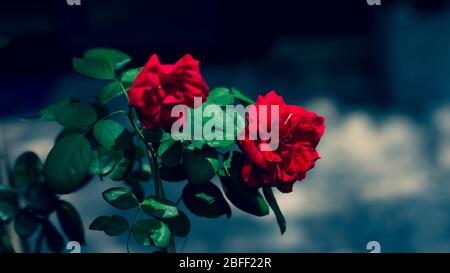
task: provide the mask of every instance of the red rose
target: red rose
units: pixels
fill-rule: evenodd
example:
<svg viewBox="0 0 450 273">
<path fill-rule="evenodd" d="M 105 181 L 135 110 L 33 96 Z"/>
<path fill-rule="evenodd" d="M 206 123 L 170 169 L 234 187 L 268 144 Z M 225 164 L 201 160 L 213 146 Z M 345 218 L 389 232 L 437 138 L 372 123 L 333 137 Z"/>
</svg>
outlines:
<svg viewBox="0 0 450 273">
<path fill-rule="evenodd" d="M 195 59 L 188 53 L 174 64 L 160 64 L 157 55 L 153 54 L 142 70 L 138 75 L 129 91 L 129 104 L 137 109 L 139 117 L 144 128 L 151 129 L 158 127 L 162 128 L 167 131 L 170 131 L 172 125 L 178 117 L 171 117 L 171 111 L 174 106 L 178 104 L 183 104 L 192 108 L 194 105 L 194 96 L 201 96 L 203 101 L 207 99 L 209 91 L 208 87 L 199 70 L 199 61 Z"/>
<path fill-rule="evenodd" d="M 244 180 L 251 188 L 258 188 L 264 186 L 275 186 L 282 192 L 291 192 L 295 181 L 304 179 L 308 170 L 314 167 L 316 160 L 321 158 L 315 148 L 318 144 L 325 129 L 324 118 L 314 113 L 310 112 L 299 106 L 285 104 L 282 97 L 277 95 L 275 91 L 271 91 L 265 97 L 259 96 L 255 104 L 259 116 L 258 105 L 267 105 L 268 112 L 267 117 L 270 121 L 270 105 L 279 105 L 279 144 L 277 149 L 273 151 L 262 151 L 261 144 L 267 143 L 260 140 L 251 140 L 248 133 L 251 122 L 258 122 L 257 118 L 248 118 L 249 123 L 245 129 L 245 138 L 239 141 L 239 145 L 245 156 L 245 160 L 242 172 Z"/>
</svg>

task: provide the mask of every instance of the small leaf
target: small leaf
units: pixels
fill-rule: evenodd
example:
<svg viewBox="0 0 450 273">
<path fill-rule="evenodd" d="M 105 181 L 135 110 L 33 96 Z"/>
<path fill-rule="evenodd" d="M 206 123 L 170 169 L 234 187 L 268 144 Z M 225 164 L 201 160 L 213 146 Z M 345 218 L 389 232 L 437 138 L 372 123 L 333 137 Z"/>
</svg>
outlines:
<svg viewBox="0 0 450 273">
<path fill-rule="evenodd" d="M 43 165 L 38 157 L 35 153 L 31 152 L 26 152 L 21 154 L 15 162 L 13 169 L 13 183 L 15 187 L 26 187 L 43 181 Z"/>
<path fill-rule="evenodd" d="M 183 156 L 183 162 L 187 176 L 192 183 L 199 184 L 208 182 L 212 178 L 214 177 L 219 167 L 219 163 L 217 151 L 211 148 L 205 148 L 200 150 L 196 149 L 194 150 L 185 149 Z"/>
<path fill-rule="evenodd" d="M 14 225 L 15 230 L 19 236 L 26 237 L 33 235 L 37 228 L 39 223 L 38 219 L 35 216 L 29 209 L 24 209 L 20 211 L 15 220 Z"/>
<path fill-rule="evenodd" d="M 228 218 L 231 217 L 231 210 L 228 204 L 225 200 L 221 192 L 217 186 L 210 182 L 202 184 L 196 185 L 191 183 L 187 184 L 183 190 L 183 201 L 188 209 L 197 216 L 211 218 L 216 218 L 222 215 L 226 214 Z"/>
<path fill-rule="evenodd" d="M 161 143 L 158 149 L 158 154 L 163 164 L 169 167 L 173 167 L 179 164 L 180 161 L 182 156 L 183 150 L 183 148 L 181 142 L 173 140 L 174 139 L 170 139 Z"/>
<path fill-rule="evenodd" d="M 57 216 L 60 224 L 63 230 L 67 237 L 71 241 L 77 241 L 81 244 L 85 244 L 85 239 L 82 221 L 80 216 L 76 209 L 69 203 L 65 201 L 61 200 L 58 207 L 57 212 Z"/>
<path fill-rule="evenodd" d="M 115 98 L 123 94 L 123 91 L 120 82 L 114 81 L 113 81 L 104 86 L 102 89 L 97 92 L 96 97 L 97 101 L 101 104 L 104 105 L 106 104 Z"/>
<path fill-rule="evenodd" d="M 223 87 L 218 87 L 210 91 L 208 98 L 208 102 L 219 105 L 234 105 L 234 97 L 231 93 L 230 89 Z"/>
<path fill-rule="evenodd" d="M 114 78 L 114 69 L 106 62 L 101 60 L 89 59 L 73 58 L 73 69 L 80 74 L 84 76 L 96 79 L 105 80 L 110 80 Z"/>
<path fill-rule="evenodd" d="M 113 236 L 117 236 L 123 233 L 129 229 L 129 224 L 126 218 L 123 217 L 118 215 L 112 215 L 111 217 L 109 216 L 100 216 L 95 219 L 88 228 L 92 230 L 104 231 L 106 235 Z"/>
<path fill-rule="evenodd" d="M 92 152 L 90 144 L 82 134 L 72 134 L 61 139 L 51 150 L 44 165 L 44 170 L 49 188 L 56 193 L 65 194 L 75 191 L 82 185 L 84 180 L 88 173 Z"/>
<path fill-rule="evenodd" d="M 169 182 L 178 182 L 183 181 L 187 179 L 187 177 L 183 164 L 179 164 L 174 167 L 169 168 L 169 167 L 162 165 L 160 168 L 160 174 L 162 179 Z"/>
<path fill-rule="evenodd" d="M 45 237 L 47 244 L 48 248 L 54 252 L 60 252 L 63 250 L 64 244 L 64 240 L 62 236 L 56 229 L 53 225 L 53 224 L 46 220 L 43 225 L 43 233 Z"/>
<path fill-rule="evenodd" d="M 69 104 L 77 102 L 77 101 L 69 99 L 63 99 L 65 100 L 61 100 L 49 105 L 40 111 L 40 119 L 42 120 L 51 121 L 55 120 L 55 114 L 56 110 Z"/>
<path fill-rule="evenodd" d="M 138 74 L 142 71 L 143 67 L 138 67 L 140 68 L 133 68 L 126 71 L 122 74 L 121 79 L 122 82 L 131 83 L 133 83 Z"/>
<path fill-rule="evenodd" d="M 92 106 L 88 104 L 76 103 L 71 103 L 59 108 L 55 111 L 55 120 L 62 125 L 69 128 L 81 128 L 89 126 L 97 120 L 97 114 L 95 110 Z"/>
<path fill-rule="evenodd" d="M 141 207 L 144 212 L 145 213 L 150 216 L 152 216 L 156 218 L 173 218 L 178 216 L 178 210 L 175 205 L 175 204 L 167 200 L 163 200 L 155 197 L 148 197 L 142 202 Z"/>
<path fill-rule="evenodd" d="M 254 101 L 242 93 L 242 92 L 235 88 L 231 88 L 231 92 L 234 97 L 243 103 L 245 104 L 243 105 L 249 105 L 254 103 Z"/>
<path fill-rule="evenodd" d="M 284 234 L 286 230 L 286 221 L 279 207 L 275 197 L 273 193 L 272 188 L 268 187 L 264 187 L 263 190 L 264 195 L 268 203 L 272 209 L 276 217 L 277 222 L 279 226 L 281 234 Z"/>
<path fill-rule="evenodd" d="M 103 192 L 102 196 L 103 196 L 104 200 L 114 207 L 119 209 L 124 210 L 130 209 L 138 206 L 139 205 L 136 197 L 128 190 L 124 188 L 116 187 L 117 188 L 112 188 L 107 190 Z"/>
<path fill-rule="evenodd" d="M 177 217 L 164 219 L 162 221 L 166 223 L 166 224 L 169 228 L 171 232 L 174 236 L 185 237 L 189 234 L 191 227 L 191 225 L 189 219 L 185 213 L 183 211 L 179 210 L 179 214 Z"/>
<path fill-rule="evenodd" d="M 112 180 L 117 181 L 121 181 L 125 179 L 128 175 L 131 170 L 132 164 L 133 166 L 133 161 L 121 152 L 121 156 L 119 157 L 120 159 L 114 168 L 108 175 Z"/>
<path fill-rule="evenodd" d="M 103 147 L 100 147 L 92 152 L 92 157 L 89 169 L 90 172 L 96 175 L 102 176 L 107 174 L 111 172 L 118 163 L 123 156 L 123 154 L 119 151 L 107 149 Z"/>
<path fill-rule="evenodd" d="M 133 145 L 133 141 L 131 135 L 128 130 L 126 130 L 124 126 L 117 122 L 112 120 L 103 120 L 98 122 L 95 126 L 93 131 L 95 137 L 100 144 L 109 149 L 112 148 L 116 148 L 122 150 L 128 148 Z"/>
<path fill-rule="evenodd" d="M 124 67 L 127 63 L 131 61 L 131 57 L 127 54 L 118 50 L 110 48 L 93 48 L 86 51 L 83 56 L 85 59 L 89 59 L 100 60 L 106 62 L 111 68 L 119 70 L 120 69 Z"/>
<path fill-rule="evenodd" d="M 166 224 L 158 220 L 154 219 L 147 219 L 136 222 L 132 228 L 133 236 L 138 243 L 145 246 L 149 246 L 154 245 L 158 248 L 162 249 L 167 247 L 169 243 L 171 235 L 170 231 Z"/>
<path fill-rule="evenodd" d="M 12 190 L 6 187 L 7 186 L 0 185 L 0 222 L 7 222 L 15 218 L 19 210 L 19 203 L 17 194 Z"/>
<path fill-rule="evenodd" d="M 55 140 L 55 144 L 65 137 L 70 135 L 77 134 L 84 134 L 84 129 L 80 128 L 63 128 L 57 136 Z M 87 136 L 88 136 L 88 134 L 84 135 Z"/>
<path fill-rule="evenodd" d="M 90 224 L 89 229 L 94 230 L 98 230 L 103 231 L 109 225 L 111 218 L 110 216 L 100 216 L 96 218 L 95 218 L 93 222 Z"/>
</svg>

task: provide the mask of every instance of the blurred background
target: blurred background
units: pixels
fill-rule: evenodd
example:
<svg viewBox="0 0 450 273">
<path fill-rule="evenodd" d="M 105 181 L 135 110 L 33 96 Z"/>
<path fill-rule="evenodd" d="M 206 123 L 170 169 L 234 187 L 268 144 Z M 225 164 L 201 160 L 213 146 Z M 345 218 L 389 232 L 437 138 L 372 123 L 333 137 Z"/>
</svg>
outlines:
<svg viewBox="0 0 450 273">
<path fill-rule="evenodd" d="M 105 83 L 84 78 L 72 72 L 71 57 L 79 57 L 89 47 L 113 47 L 129 53 L 133 58 L 132 67 L 142 66 L 152 53 L 158 53 L 162 63 L 172 63 L 188 52 L 201 61 L 201 69 L 210 87 L 223 86 L 237 87 L 253 98 L 274 89 L 290 104 L 301 105 L 326 117 L 326 132 L 318 148 L 321 158 L 304 181 L 295 185 L 292 194 L 276 194 L 288 224 L 287 232 L 281 237 L 273 214 L 263 218 L 247 215 L 234 208 L 232 218 L 211 219 L 199 218 L 189 214 L 193 227 L 188 239 L 176 239 L 177 249 L 186 252 L 368 252 L 365 245 L 370 241 L 379 241 L 382 252 L 450 252 L 450 2 L 443 0 L 381 0 L 381 6 L 369 6 L 365 0 L 267 1 L 225 1 L 193 0 L 189 1 L 81 0 L 81 6 L 69 6 L 65 0 L 41 1 L 20 0 L 0 2 L 0 116 L 6 156 L 12 162 L 21 153 L 31 149 L 44 160 L 61 128 L 56 124 L 33 120 L 23 121 L 21 117 L 36 113 L 47 104 L 63 98 L 73 97 L 92 102 L 96 91 Z M 95 180 L 77 193 L 61 197 L 75 205 L 83 217 L 87 241 L 81 252 L 125 252 L 126 235 L 113 238 L 86 228 L 97 215 L 115 213 L 101 197 L 101 192 L 117 183 Z M 182 185 L 166 185 L 169 199 L 176 200 L 182 189 Z M 132 244 L 133 252 L 149 250 Z"/>
</svg>

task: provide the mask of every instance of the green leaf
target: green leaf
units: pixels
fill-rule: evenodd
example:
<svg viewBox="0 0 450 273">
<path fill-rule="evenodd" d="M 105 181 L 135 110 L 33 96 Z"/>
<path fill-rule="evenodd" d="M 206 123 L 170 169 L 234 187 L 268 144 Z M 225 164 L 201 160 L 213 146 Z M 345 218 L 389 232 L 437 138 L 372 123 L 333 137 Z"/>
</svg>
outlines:
<svg viewBox="0 0 450 273">
<path fill-rule="evenodd" d="M 107 216 L 100 216 L 95 219 L 91 224 L 88 229 L 95 230 L 104 231 L 106 235 L 113 236 L 117 236 L 123 233 L 129 229 L 129 225 L 128 221 L 124 217 L 117 215 L 112 215 L 111 217 Z"/>
<path fill-rule="evenodd" d="M 185 237 L 189 234 L 191 227 L 191 225 L 189 219 L 185 213 L 179 209 L 179 213 L 177 217 L 164 219 L 162 220 L 169 228 L 173 236 Z"/>
<path fill-rule="evenodd" d="M 229 219 L 231 216 L 231 210 L 229 206 L 218 187 L 209 181 L 208 183 L 200 184 L 198 185 L 189 183 L 184 187 L 182 195 L 183 201 L 188 209 L 194 214 L 201 217 L 214 218 L 220 217 L 222 215 L 226 214 Z"/>
<path fill-rule="evenodd" d="M 93 222 L 90 224 L 89 229 L 94 230 L 98 230 L 103 231 L 109 225 L 111 218 L 110 216 L 100 216 L 96 218 L 95 218 Z"/>
<path fill-rule="evenodd" d="M 220 180 L 222 184 L 224 192 L 227 197 L 235 206 L 244 211 L 251 214 L 258 216 L 263 216 L 268 215 L 270 211 L 267 203 L 261 195 L 258 190 L 254 189 L 250 189 L 244 182 L 241 173 L 243 161 L 243 157 L 242 153 L 237 152 L 233 152 L 231 164 L 231 176 L 220 176 Z"/>
<path fill-rule="evenodd" d="M 19 210 L 19 203 L 17 194 L 12 190 L 6 187 L 7 186 L 0 185 L 0 222 L 7 222 L 15 218 L 15 217 Z"/>
<path fill-rule="evenodd" d="M 38 157 L 35 153 L 31 152 L 26 152 L 21 154 L 15 162 L 13 169 L 13 183 L 15 187 L 26 187 L 43 181 L 43 165 Z"/>
<path fill-rule="evenodd" d="M 169 243 L 171 235 L 170 230 L 165 223 L 155 219 L 147 219 L 136 222 L 132 228 L 133 236 L 138 243 L 145 246 L 149 246 L 154 245 L 158 248 L 162 249 L 167 247 Z"/>
<path fill-rule="evenodd" d="M 142 202 L 141 207 L 142 209 L 147 215 L 162 219 L 167 218 L 173 218 L 178 216 L 178 210 L 175 205 L 175 204 L 167 200 L 163 200 L 156 197 L 148 197 Z"/>
<path fill-rule="evenodd" d="M 246 105 L 249 105 L 254 103 L 254 101 L 242 93 L 242 92 L 235 88 L 231 88 L 231 92 L 234 97 Z"/>
<path fill-rule="evenodd" d="M 107 190 L 102 193 L 104 200 L 114 207 L 119 209 L 124 210 L 130 209 L 138 206 L 139 204 L 136 197 L 135 197 L 133 193 L 128 190 L 124 188 L 116 187 L 117 188 L 112 188 Z"/>
<path fill-rule="evenodd" d="M 64 246 L 64 240 L 62 236 L 56 229 L 53 225 L 53 224 L 46 220 L 43 225 L 43 233 L 47 243 L 48 248 L 54 252 L 60 252 L 63 250 Z"/>
<path fill-rule="evenodd" d="M 169 167 L 162 165 L 160 168 L 160 174 L 162 179 L 169 182 L 178 182 L 183 181 L 187 179 L 187 177 L 183 164 L 179 164 L 174 167 L 169 168 Z"/>
<path fill-rule="evenodd" d="M 123 89 L 122 91 L 121 83 L 116 81 L 113 81 L 104 86 L 104 87 L 97 92 L 96 97 L 97 101 L 101 104 L 104 105 L 106 104 L 115 98 L 123 94 Z"/>
<path fill-rule="evenodd" d="M 117 122 L 112 120 L 102 120 L 97 123 L 94 128 L 93 132 L 95 137 L 100 144 L 107 148 L 116 148 L 122 150 L 126 149 L 133 145 L 133 141 L 131 135 L 128 130 L 126 130 L 124 126 Z"/>
<path fill-rule="evenodd" d="M 56 110 L 69 104 L 77 102 L 77 101 L 70 99 L 63 99 L 65 100 L 61 100 L 49 105 L 40 111 L 40 119 L 43 120 L 51 121 L 55 120 L 55 114 Z"/>
<path fill-rule="evenodd" d="M 123 154 L 119 151 L 107 149 L 103 147 L 99 147 L 99 148 L 93 151 L 89 169 L 90 172 L 96 175 L 102 176 L 107 174 L 111 172 L 122 158 Z"/>
<path fill-rule="evenodd" d="M 183 162 L 187 176 L 192 183 L 199 184 L 208 182 L 212 178 L 214 177 L 219 167 L 218 155 L 216 150 L 211 148 L 204 148 L 200 150 L 196 149 L 194 150 L 185 149 L 183 156 Z"/>
<path fill-rule="evenodd" d="M 286 221 L 279 207 L 275 197 L 273 193 L 272 188 L 268 187 L 264 187 L 263 190 L 264 195 L 268 203 L 272 209 L 276 217 L 277 222 L 279 226 L 281 234 L 284 234 L 286 230 Z"/>
<path fill-rule="evenodd" d="M 61 107 L 57 108 L 55 112 L 55 120 L 62 125 L 69 128 L 81 128 L 89 126 L 97 120 L 97 114 L 95 110 L 92 106 L 88 104 L 76 103 L 71 103 Z"/>
<path fill-rule="evenodd" d="M 83 183 L 83 181 L 88 173 L 92 154 L 91 146 L 84 136 L 80 134 L 72 134 L 61 139 L 53 148 L 50 152 L 44 165 L 44 170 L 49 188 L 56 193 L 63 194 L 71 193 L 79 188 Z"/>
<path fill-rule="evenodd" d="M 131 61 L 131 57 L 127 54 L 118 50 L 110 48 L 93 48 L 86 51 L 83 56 L 86 60 L 87 59 L 101 60 L 105 62 L 112 68 L 118 70 L 123 68 L 127 63 Z"/>
<path fill-rule="evenodd" d="M 26 197 L 28 205 L 38 212 L 42 214 L 49 214 L 56 207 L 58 203 L 58 199 L 54 193 L 49 189 L 47 183 L 38 183 L 29 187 L 26 193 Z"/>
<path fill-rule="evenodd" d="M 231 93 L 230 89 L 223 87 L 218 87 L 210 91 L 208 98 L 208 102 L 219 105 L 234 105 L 234 97 Z"/>
<path fill-rule="evenodd" d="M 36 230 L 38 226 L 39 222 L 35 215 L 28 209 L 24 209 L 20 211 L 15 220 L 14 225 L 15 230 L 19 236 L 24 237 L 28 237 L 32 235 Z"/>
<path fill-rule="evenodd" d="M 73 69 L 80 74 L 84 76 L 96 79 L 103 80 L 110 80 L 114 78 L 114 69 L 106 62 L 101 60 L 89 59 L 73 58 Z"/>
<path fill-rule="evenodd" d="M 173 140 L 174 139 L 168 139 L 170 140 L 163 141 L 160 145 L 158 149 L 158 154 L 163 164 L 169 167 L 173 167 L 179 164 L 180 161 L 182 156 L 183 151 L 183 147 L 181 143 L 181 142 Z"/>
<path fill-rule="evenodd" d="M 133 83 L 138 74 L 142 71 L 143 67 L 138 67 L 140 68 L 133 68 L 126 71 L 122 74 L 121 79 L 122 82 L 131 83 Z"/>
<path fill-rule="evenodd" d="M 57 216 L 60 224 L 65 234 L 70 241 L 77 241 L 81 244 L 85 244 L 85 239 L 82 221 L 80 216 L 76 209 L 69 203 L 65 201 L 61 200 L 58 207 L 57 212 Z"/>
<path fill-rule="evenodd" d="M 77 134 L 84 134 L 84 130 L 81 128 L 63 128 L 60 132 L 55 139 L 55 144 L 65 137 L 70 135 Z M 84 135 L 87 137 L 89 134 Z"/>
<path fill-rule="evenodd" d="M 132 164 L 133 166 L 133 161 L 121 152 L 121 158 L 118 162 L 116 166 L 114 168 L 108 175 L 112 180 L 117 181 L 121 181 L 125 179 L 128 175 L 131 170 Z"/>
</svg>

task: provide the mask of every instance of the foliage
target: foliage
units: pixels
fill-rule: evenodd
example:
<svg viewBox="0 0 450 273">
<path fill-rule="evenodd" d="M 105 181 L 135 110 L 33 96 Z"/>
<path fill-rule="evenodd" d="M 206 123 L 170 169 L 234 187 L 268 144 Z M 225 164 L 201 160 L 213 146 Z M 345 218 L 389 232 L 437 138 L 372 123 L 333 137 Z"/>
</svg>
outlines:
<svg viewBox="0 0 450 273">
<path fill-rule="evenodd" d="M 186 208 L 195 216 L 213 218 L 225 216 L 230 218 L 232 214 L 230 203 L 242 211 L 255 216 L 266 216 L 273 209 L 283 234 L 287 226 L 270 188 L 264 188 L 264 196 L 257 190 L 249 189 L 243 182 L 241 174 L 243 156 L 236 148 L 235 141 L 176 141 L 167 133 L 159 129 L 151 131 L 143 129 L 133 108 L 127 106 L 127 91 L 143 67 L 131 68 L 126 65 L 132 60 L 128 54 L 109 48 L 96 48 L 86 51 L 82 58 L 73 58 L 73 69 L 83 76 L 104 81 L 104 86 L 95 95 L 95 103 L 85 103 L 71 99 L 62 100 L 49 105 L 39 113 L 40 119 L 59 123 L 63 128 L 44 163 L 34 152 L 25 152 L 16 161 L 11 170 L 11 187 L 0 186 L 0 251 L 13 251 L 5 232 L 5 226 L 13 223 L 15 231 L 21 238 L 26 239 L 38 233 L 35 251 L 41 251 L 42 242 L 46 242 L 48 248 L 55 252 L 62 252 L 65 240 L 86 243 L 81 216 L 72 204 L 64 200 L 65 195 L 73 193 L 89 184 L 94 176 L 123 183 L 102 193 L 104 201 L 119 211 L 134 210 L 134 219 L 128 219 L 118 214 L 97 216 L 90 224 L 89 229 L 103 232 L 109 236 L 128 235 L 127 250 L 132 236 L 138 244 L 152 246 L 165 251 L 174 251 L 173 236 L 188 237 L 191 225 L 188 215 L 179 208 L 179 203 L 168 200 L 161 191 L 163 183 L 177 182 L 183 189 L 179 201 L 183 201 Z M 250 104 L 251 100 L 235 88 L 220 87 L 210 91 L 207 104 L 225 105 L 239 103 Z M 112 110 L 108 105 L 111 101 L 123 99 L 124 107 Z M 144 186 L 150 180 L 155 186 L 155 191 L 150 196 Z M 57 223 L 50 220 L 52 214 L 56 214 Z M 121 115 L 126 118 L 126 123 L 116 118 Z"/>
</svg>

